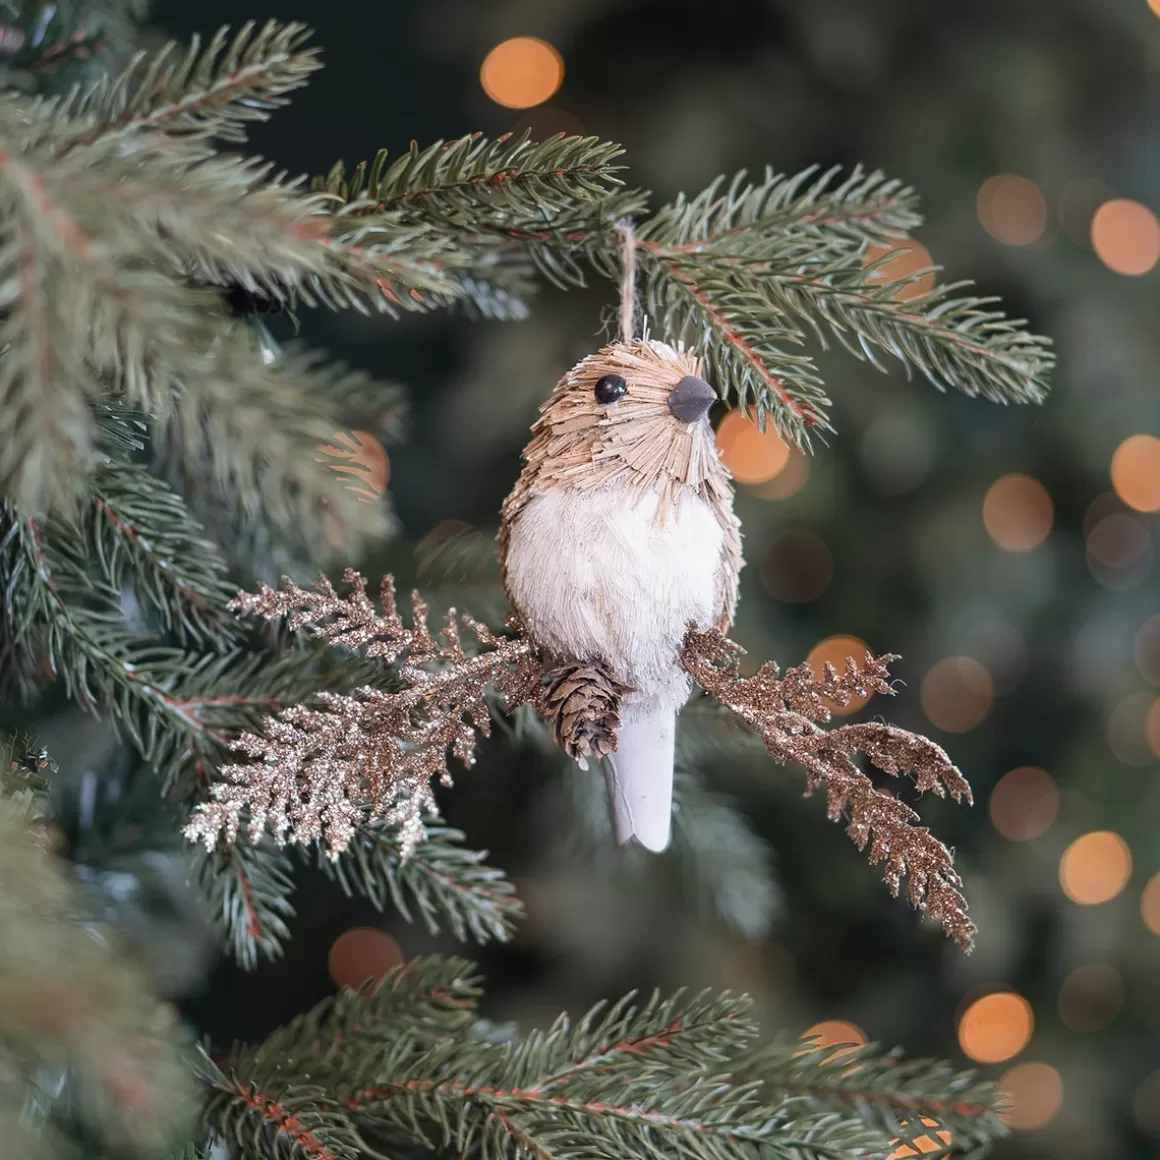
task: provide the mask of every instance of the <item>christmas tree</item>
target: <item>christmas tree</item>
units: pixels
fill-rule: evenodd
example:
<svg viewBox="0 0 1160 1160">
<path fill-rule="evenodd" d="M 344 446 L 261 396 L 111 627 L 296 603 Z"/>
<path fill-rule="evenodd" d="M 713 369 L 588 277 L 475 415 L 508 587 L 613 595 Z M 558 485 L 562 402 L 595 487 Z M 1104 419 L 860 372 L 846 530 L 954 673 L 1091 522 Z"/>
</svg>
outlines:
<svg viewBox="0 0 1160 1160">
<path fill-rule="evenodd" d="M 458 832 L 428 821 L 428 779 L 463 732 L 448 728 L 429 763 L 379 794 L 363 783 L 340 799 L 335 831 L 321 811 L 279 815 L 298 795 L 253 789 L 261 756 L 276 754 L 284 777 L 291 734 L 365 722 L 368 685 L 417 703 L 433 678 L 482 655 L 512 708 L 523 642 L 504 628 L 487 535 L 432 536 L 415 557 L 378 545 L 386 514 L 367 456 L 399 429 L 401 393 L 274 340 L 270 311 L 291 309 L 308 335 L 319 306 L 390 314 L 460 308 L 471 318 L 522 319 L 537 282 L 623 277 L 623 222 L 633 218 L 644 306 L 657 331 L 701 349 L 724 401 L 809 452 L 828 429 L 825 390 L 802 339 L 836 342 L 869 361 L 898 359 L 939 386 L 1009 402 L 1042 397 L 1046 348 L 953 286 L 925 290 L 922 269 L 891 278 L 891 256 L 918 224 L 912 191 L 873 174 L 740 178 L 653 212 L 654 199 L 625 186 L 617 149 L 592 138 L 465 138 L 318 178 L 311 191 L 227 152 L 318 65 L 301 28 L 271 25 L 126 60 L 132 14 L 85 10 L 48 36 L 42 11 L 14 23 L 10 107 L 11 270 L 0 470 L 7 499 L 3 665 L 13 725 L 36 726 L 36 740 L 16 739 L 10 766 L 14 828 L 52 816 L 77 884 L 63 897 L 61 867 L 33 843 L 13 839 L 17 904 L 3 943 L 23 947 L 12 997 L 13 1127 L 40 1148 L 106 1150 L 223 1145 L 232 1156 L 481 1148 L 513 1153 L 863 1155 L 981 1147 L 1000 1131 L 992 1088 L 942 1067 L 773 1039 L 755 1047 L 744 1002 L 718 994 L 638 1002 L 536 1034 L 479 1020 L 474 971 L 457 957 L 418 957 L 367 989 L 347 991 L 250 1046 L 183 1050 L 144 999 L 138 975 L 104 947 L 88 961 L 94 919 L 144 910 L 143 885 L 166 874 L 196 881 L 222 943 L 247 968 L 278 954 L 289 939 L 294 858 L 316 864 L 339 888 L 472 941 L 508 938 L 518 926 L 516 892 Z M 738 931 L 760 938 L 769 927 L 773 889 L 761 840 L 701 779 L 714 766 L 769 770 L 768 756 L 706 698 L 687 709 L 675 863 Z M 511 716 L 482 683 L 463 683 L 480 727 L 495 717 L 496 744 L 559 770 L 555 785 L 578 799 L 566 824 L 611 862 L 605 807 L 530 708 Z M 363 570 L 415 581 L 440 614 L 452 599 L 477 617 L 477 647 L 431 640 L 423 618 L 400 620 L 389 588 L 379 609 L 361 595 L 308 587 L 316 572 L 356 561 L 370 543 Z M 117 729 L 101 755 L 56 752 L 48 722 L 67 698 Z M 720 703 L 745 709 L 743 676 L 718 669 L 728 646 L 709 640 L 689 662 Z M 780 696 L 788 710 L 799 693 L 848 709 L 886 679 L 871 669 Z M 45 1022 L 44 979 L 55 1016 L 78 990 L 101 1001 L 72 1019 Z M 80 983 L 48 970 L 50 939 L 68 940 Z M 852 806 L 801 753 L 787 753 L 825 786 L 836 813 Z M 437 702 L 440 724 L 460 723 L 465 701 Z M 485 742 L 478 771 L 457 777 L 462 786 L 492 778 Z M 181 839 L 191 820 L 212 849 L 198 854 Z M 388 735 L 413 754 L 412 717 Z M 639 884 L 664 873 L 648 864 L 623 867 Z M 298 767 L 309 786 L 320 771 L 307 760 Z M 152 964 L 178 976 L 188 963 Z"/>
</svg>

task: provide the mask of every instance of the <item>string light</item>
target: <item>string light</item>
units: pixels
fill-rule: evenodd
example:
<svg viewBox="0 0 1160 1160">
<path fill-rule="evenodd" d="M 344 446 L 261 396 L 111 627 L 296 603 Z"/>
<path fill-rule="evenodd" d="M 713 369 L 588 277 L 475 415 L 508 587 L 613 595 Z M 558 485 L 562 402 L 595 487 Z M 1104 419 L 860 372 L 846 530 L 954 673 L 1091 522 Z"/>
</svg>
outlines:
<svg viewBox="0 0 1160 1160">
<path fill-rule="evenodd" d="M 958 1035 L 961 1051 L 977 1063 L 998 1063 L 1015 1056 L 1025 1048 L 1031 1037 L 1034 1027 L 1034 1015 L 1030 1004 L 1023 996 L 1011 991 L 999 991 L 984 996 L 972 1002 L 959 1020 Z"/>
<path fill-rule="evenodd" d="M 500 105 L 510 108 L 528 108 L 545 102 L 560 88 L 564 73 L 563 61 L 558 51 L 550 44 L 538 38 L 525 36 L 508 39 L 493 47 L 483 61 L 480 72 L 480 82 L 487 96 Z"/>
<path fill-rule="evenodd" d="M 1129 199 L 1112 199 L 1105 202 L 1096 210 L 1091 222 L 1091 236 L 1092 246 L 1100 260 L 1114 272 L 1129 276 L 1139 276 L 1149 273 L 1160 260 L 1160 222 L 1148 207 Z"/>
<path fill-rule="evenodd" d="M 1134 434 L 1121 442 L 1114 453 L 1111 462 L 1111 479 L 1116 493 L 1127 506 L 1137 511 L 1146 512 L 1160 511 L 1160 439 L 1148 434 Z"/>
<path fill-rule="evenodd" d="M 1153 934 L 1160 935 L 1160 873 L 1156 873 L 1149 881 L 1142 892 L 1140 906 L 1142 919 L 1146 928 Z"/>
<path fill-rule="evenodd" d="M 992 823 L 1001 835 L 1013 841 L 1028 841 L 1041 836 L 1050 826 L 1058 814 L 1060 798 L 1055 782 L 1048 773 L 1038 767 L 1021 767 L 1010 771 L 996 784 L 991 794 L 989 806 Z"/>
<path fill-rule="evenodd" d="M 990 712 L 994 698 L 993 683 L 985 668 L 971 657 L 955 656 L 937 662 L 927 673 L 923 680 L 921 690 L 921 703 L 926 716 L 938 728 L 946 732 L 958 733 L 967 732 L 978 726 Z"/>
<path fill-rule="evenodd" d="M 1053 519 L 1053 505 L 1049 493 L 1039 481 L 1025 474 L 1013 473 L 1004 476 L 994 482 L 988 490 L 983 502 L 983 521 L 989 535 L 997 545 L 1007 551 L 1017 553 L 1029 552 L 1040 545 L 1050 532 Z"/>
<path fill-rule="evenodd" d="M 1113 1021 L 1123 1005 L 1124 993 L 1123 983 L 1118 971 L 1112 965 L 1099 963 L 1078 967 L 1069 974 L 1062 985 L 1058 1000 L 1059 1015 L 1064 1026 L 1075 1032 L 1094 1032 L 1104 1029 Z"/>
<path fill-rule="evenodd" d="M 900 280 L 934 265 L 933 259 L 928 249 L 919 241 L 908 239 L 888 245 L 871 246 L 867 251 L 863 263 L 868 266 L 888 255 L 893 255 L 866 280 L 871 284 Z M 913 283 L 900 287 L 893 296 L 898 300 L 907 300 L 922 296 L 934 288 L 936 275 L 932 269 Z"/>
<path fill-rule="evenodd" d="M 807 662 L 815 673 L 821 673 L 826 663 L 832 664 L 840 671 L 844 671 L 847 658 L 853 658 L 860 666 L 870 649 L 867 644 L 859 638 L 846 635 L 836 635 L 827 638 L 817 644 L 808 655 Z M 870 698 L 853 695 L 846 706 L 840 706 L 833 702 L 825 702 L 832 713 L 839 716 L 852 714 L 865 705 Z"/>
<path fill-rule="evenodd" d="M 1043 235 L 1047 221 L 1047 205 L 1043 193 L 1033 181 L 1018 174 L 999 174 L 984 181 L 977 194 L 977 210 L 980 221 L 986 231 L 997 240 L 1006 244 L 1020 246 L 1032 244 Z"/>
<path fill-rule="evenodd" d="M 1062 1106 L 1063 1084 L 1059 1072 L 1049 1064 L 1038 1062 L 1024 1062 L 1014 1066 L 1004 1073 L 998 1083 L 999 1090 L 1008 1096 L 1013 1105 L 1000 1114 L 1004 1121 L 1016 1129 L 1029 1130 L 1043 1127 L 1053 1119 Z"/>
<path fill-rule="evenodd" d="M 334 941 L 328 955 L 329 974 L 337 986 L 356 989 L 368 980 L 381 978 L 387 971 L 404 963 L 404 955 L 396 940 L 384 931 L 367 927 L 356 927 L 346 931 Z"/>
<path fill-rule="evenodd" d="M 1119 835 L 1109 831 L 1097 831 L 1082 836 L 1070 844 L 1061 857 L 1059 872 L 1061 887 L 1069 900 L 1082 905 L 1096 905 L 1116 897 L 1126 886 L 1131 873 L 1131 855 L 1128 846 Z"/>
<path fill-rule="evenodd" d="M 773 479 L 786 467 L 790 457 L 790 447 L 776 432 L 770 422 L 763 433 L 751 418 L 740 411 L 735 410 L 728 413 L 723 419 L 716 433 L 717 445 L 723 461 L 735 479 L 741 484 L 761 484 Z"/>
</svg>

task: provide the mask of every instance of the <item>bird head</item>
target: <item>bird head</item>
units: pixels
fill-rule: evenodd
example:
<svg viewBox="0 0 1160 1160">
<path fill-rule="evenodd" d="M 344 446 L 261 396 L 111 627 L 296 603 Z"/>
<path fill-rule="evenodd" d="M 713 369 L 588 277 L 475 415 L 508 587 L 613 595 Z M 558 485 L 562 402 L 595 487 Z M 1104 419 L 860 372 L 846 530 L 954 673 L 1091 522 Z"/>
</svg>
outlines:
<svg viewBox="0 0 1160 1160">
<path fill-rule="evenodd" d="M 700 376 L 700 361 L 688 352 L 652 339 L 610 345 L 581 361 L 558 384 L 542 408 L 525 456 L 540 488 L 554 486 L 591 487 L 616 480 L 632 487 L 659 487 L 667 491 L 688 487 L 700 490 L 711 478 L 717 483 L 726 472 L 720 463 L 708 414 L 717 394 Z"/>
</svg>

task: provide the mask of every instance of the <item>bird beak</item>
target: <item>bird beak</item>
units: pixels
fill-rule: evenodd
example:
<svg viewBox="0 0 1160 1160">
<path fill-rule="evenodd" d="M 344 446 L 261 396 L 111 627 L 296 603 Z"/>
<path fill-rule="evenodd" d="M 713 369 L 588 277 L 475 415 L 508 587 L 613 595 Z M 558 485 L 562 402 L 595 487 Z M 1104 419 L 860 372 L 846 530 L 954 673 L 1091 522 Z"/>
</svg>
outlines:
<svg viewBox="0 0 1160 1160">
<path fill-rule="evenodd" d="M 694 376 L 686 376 L 679 381 L 668 396 L 668 406 L 677 419 L 686 423 L 692 423 L 705 416 L 716 398 L 713 388 L 703 380 Z"/>
</svg>

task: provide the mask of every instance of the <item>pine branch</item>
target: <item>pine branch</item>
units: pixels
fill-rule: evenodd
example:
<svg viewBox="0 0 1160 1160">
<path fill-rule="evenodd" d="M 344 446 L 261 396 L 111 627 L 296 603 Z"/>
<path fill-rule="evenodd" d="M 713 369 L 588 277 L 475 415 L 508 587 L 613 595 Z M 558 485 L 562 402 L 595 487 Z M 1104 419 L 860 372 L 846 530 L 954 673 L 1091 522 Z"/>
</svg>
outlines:
<svg viewBox="0 0 1160 1160">
<path fill-rule="evenodd" d="M 819 679 L 806 664 L 782 673 L 775 663 L 766 663 L 751 678 L 739 675 L 737 664 L 744 650 L 715 630 L 700 632 L 691 627 L 683 649 L 683 663 L 695 680 L 760 736 L 776 762 L 792 761 L 806 769 L 806 796 L 821 785 L 826 789 L 828 815 L 834 822 L 848 815 L 847 831 L 860 851 L 869 846 L 870 864 L 884 863 L 884 878 L 893 895 L 898 895 L 903 875 L 907 876 L 909 903 L 942 923 L 945 932 L 967 951 L 971 946 L 974 930 L 950 852 L 926 828 L 914 825 L 919 816 L 901 800 L 877 788 L 853 760 L 860 751 L 887 774 L 914 773 L 916 788 L 972 802 L 969 786 L 943 750 L 925 738 L 876 722 L 848 725 L 826 731 L 821 725 L 831 717 L 826 701 L 844 705 L 854 696 L 893 692 L 887 678 L 889 657 L 867 657 L 861 670 L 851 658 L 841 674 L 828 664 Z"/>
<path fill-rule="evenodd" d="M 811 1109 L 856 1117 L 893 1137 L 923 1135 L 930 1125 L 922 1125 L 923 1118 L 932 1119 L 951 1136 L 953 1153 L 975 1153 L 1009 1132 L 999 1115 L 1001 1097 L 994 1082 L 981 1080 L 971 1071 L 957 1071 L 944 1061 L 904 1059 L 898 1050 L 882 1053 L 875 1046 L 803 1049 L 801 1041 L 782 1038 L 758 1048 L 738 1064 L 737 1077 L 761 1081 L 763 1092 L 772 1100 L 804 1099 Z"/>
<path fill-rule="evenodd" d="M 398 829 L 377 824 L 360 827 L 350 846 L 337 861 L 329 860 L 319 848 L 317 862 L 322 870 L 337 880 L 345 893 L 364 895 L 381 911 L 391 904 L 408 922 L 419 916 L 433 935 L 445 925 L 458 941 L 508 941 L 524 910 L 504 872 L 483 864 L 487 853 L 463 848 L 464 835 L 459 830 L 428 825 L 425 839 L 405 857 L 403 837 Z"/>
<path fill-rule="evenodd" d="M 287 104 L 286 94 L 304 85 L 320 66 L 317 49 L 302 49 L 311 32 L 304 24 L 269 21 L 256 33 L 257 24 L 250 20 L 231 37 L 228 27 L 222 27 L 204 48 L 197 34 L 185 49 L 173 41 L 156 51 L 137 53 L 119 75 L 107 75 L 88 90 L 76 89 L 55 106 L 58 117 L 82 123 L 72 141 L 85 145 L 99 138 L 130 135 L 141 130 L 158 130 L 198 138 L 212 137 L 231 142 L 244 142 L 248 124 L 266 120 L 273 111 Z"/>
<path fill-rule="evenodd" d="M 436 812 L 431 780 L 449 781 L 449 757 L 470 765 L 478 735 L 490 734 L 490 719 L 485 694 L 490 686 L 512 708 L 530 698 L 540 678 L 540 664 L 526 635 L 502 638 L 468 616 L 461 619 L 484 650 L 469 656 L 464 650 L 454 609 L 447 614 L 438 643 L 429 633 L 426 605 L 413 593 L 413 627 L 406 628 L 398 611 L 392 577 L 383 578 L 380 615 L 366 595 L 366 580 L 349 568 L 344 575 L 352 594 L 340 598 L 324 575 L 309 592 L 285 577 L 281 592 L 262 584 L 257 593 L 239 595 L 232 607 L 273 621 L 287 615 L 290 630 L 307 629 L 309 634 L 396 666 L 401 687 L 393 692 L 367 686 L 348 694 L 321 692 L 312 705 L 295 705 L 265 720 L 261 734 L 246 732 L 231 747 L 250 761 L 221 767 L 222 780 L 210 788 L 214 800 L 198 805 L 184 833 L 212 849 L 219 840 L 233 841 L 245 819 L 253 836 L 269 827 L 278 844 L 323 842 L 333 859 L 348 847 L 360 823 L 380 820 L 398 827 L 405 857 L 424 837 L 423 815 Z"/>
</svg>

